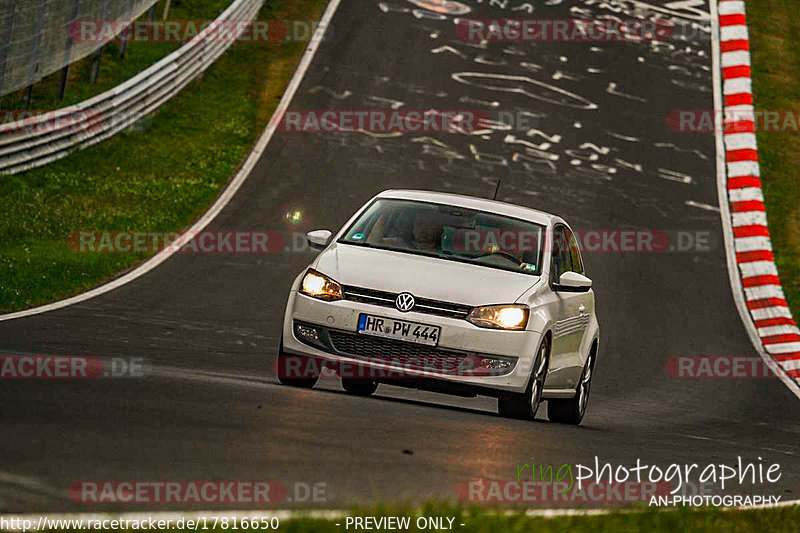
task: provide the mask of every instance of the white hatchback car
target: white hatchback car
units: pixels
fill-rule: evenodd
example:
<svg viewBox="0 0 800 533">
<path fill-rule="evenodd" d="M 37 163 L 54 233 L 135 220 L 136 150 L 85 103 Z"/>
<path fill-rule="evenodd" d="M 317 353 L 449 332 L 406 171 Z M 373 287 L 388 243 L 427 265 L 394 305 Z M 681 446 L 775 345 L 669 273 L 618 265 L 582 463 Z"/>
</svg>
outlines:
<svg viewBox="0 0 800 533">
<path fill-rule="evenodd" d="M 585 276 L 579 247 L 568 224 L 557 216 L 511 204 L 465 196 L 424 191 L 390 190 L 373 197 L 334 235 L 326 229 L 308 232 L 309 245 L 323 251 L 295 280 L 289 293 L 276 369 L 281 383 L 312 388 L 325 366 L 340 374 L 345 391 L 368 396 L 382 383 L 465 396 L 487 395 L 497 397 L 500 414 L 517 418 L 533 418 L 541 401 L 547 399 L 549 420 L 579 425 L 584 415 L 600 339 L 591 280 Z"/>
</svg>

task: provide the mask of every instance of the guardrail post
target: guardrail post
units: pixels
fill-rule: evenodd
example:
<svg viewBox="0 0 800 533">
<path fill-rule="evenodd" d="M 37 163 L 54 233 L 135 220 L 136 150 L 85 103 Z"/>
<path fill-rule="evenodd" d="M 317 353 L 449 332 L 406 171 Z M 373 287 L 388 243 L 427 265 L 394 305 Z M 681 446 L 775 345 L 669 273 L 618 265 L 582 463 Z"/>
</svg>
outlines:
<svg viewBox="0 0 800 533">
<path fill-rule="evenodd" d="M 63 101 L 65 96 L 65 92 L 68 78 L 69 70 L 69 64 L 68 64 L 61 68 L 61 76 L 58 89 L 58 97 L 59 101 Z"/>
<path fill-rule="evenodd" d="M 69 66 L 72 62 L 71 57 L 73 42 L 72 36 L 68 33 L 63 60 L 64 66 L 62 68 L 61 77 L 58 90 L 58 98 L 60 102 L 64 100 L 67 83 L 68 80 Z M 73 0 L 73 8 L 71 14 L 71 20 L 76 20 L 79 14 L 80 0 Z"/>
<path fill-rule="evenodd" d="M 39 54 L 41 46 L 43 27 L 44 22 L 47 18 L 49 4 L 48 0 L 41 0 L 39 10 L 38 16 L 29 65 L 28 80 L 29 85 L 25 90 L 25 106 L 29 103 L 32 90 L 32 84 L 36 81 L 39 68 Z"/>
<path fill-rule="evenodd" d="M 32 83 L 25 88 L 22 106 L 22 110 L 25 111 L 29 110 L 30 105 L 32 97 Z"/>
<path fill-rule="evenodd" d="M 96 83 L 99 74 L 100 62 L 101 57 L 104 46 L 100 46 L 94 53 L 92 57 L 92 62 L 90 74 L 90 83 Z"/>
<path fill-rule="evenodd" d="M 120 59 L 124 59 L 126 54 L 128 43 L 133 34 L 135 21 L 132 20 L 130 25 L 127 26 L 120 34 L 120 50 L 119 55 Z M 128 4 L 129 12 L 132 13 L 133 7 L 133 0 L 129 0 Z"/>
</svg>

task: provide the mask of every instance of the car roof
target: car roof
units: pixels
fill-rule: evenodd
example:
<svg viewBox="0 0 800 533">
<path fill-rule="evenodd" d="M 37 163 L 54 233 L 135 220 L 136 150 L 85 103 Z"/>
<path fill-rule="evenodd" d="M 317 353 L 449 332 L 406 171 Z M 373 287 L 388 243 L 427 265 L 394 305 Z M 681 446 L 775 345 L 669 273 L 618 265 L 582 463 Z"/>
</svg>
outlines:
<svg viewBox="0 0 800 533">
<path fill-rule="evenodd" d="M 482 198 L 456 194 L 419 190 L 387 190 L 378 194 L 376 198 L 404 199 L 456 206 L 504 215 L 515 218 L 526 220 L 547 226 L 557 222 L 564 222 L 561 218 L 552 214 L 530 208 L 508 203 Z"/>
</svg>

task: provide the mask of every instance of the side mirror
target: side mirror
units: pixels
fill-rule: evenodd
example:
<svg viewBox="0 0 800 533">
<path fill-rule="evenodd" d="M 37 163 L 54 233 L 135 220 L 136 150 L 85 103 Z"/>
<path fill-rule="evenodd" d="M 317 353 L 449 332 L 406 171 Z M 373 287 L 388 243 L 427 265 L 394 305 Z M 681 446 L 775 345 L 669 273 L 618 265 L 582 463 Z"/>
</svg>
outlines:
<svg viewBox="0 0 800 533">
<path fill-rule="evenodd" d="M 569 271 L 562 274 L 554 288 L 555 291 L 568 292 L 588 292 L 592 285 L 592 279 L 578 273 Z"/>
<path fill-rule="evenodd" d="M 321 250 L 325 248 L 328 244 L 332 235 L 331 231 L 327 230 L 315 230 L 307 233 L 306 237 L 310 247 L 314 249 Z"/>
</svg>

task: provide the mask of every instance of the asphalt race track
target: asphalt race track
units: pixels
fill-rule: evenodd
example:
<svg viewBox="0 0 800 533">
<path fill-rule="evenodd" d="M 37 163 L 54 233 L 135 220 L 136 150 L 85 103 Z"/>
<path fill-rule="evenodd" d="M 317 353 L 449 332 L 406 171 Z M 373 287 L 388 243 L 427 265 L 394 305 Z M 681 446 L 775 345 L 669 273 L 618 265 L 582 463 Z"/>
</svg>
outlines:
<svg viewBox="0 0 800 533">
<path fill-rule="evenodd" d="M 496 415 L 496 400 L 458 398 L 384 386 L 370 399 L 346 395 L 336 379 L 323 379 L 313 391 L 281 387 L 271 371 L 290 282 L 314 257 L 310 250 L 263 254 L 178 254 L 137 280 L 102 296 L 56 311 L 0 323 L 0 351 L 5 354 L 76 355 L 145 358 L 145 378 L 63 381 L 4 380 L 0 389 L 2 452 L 0 456 L 0 512 L 111 509 L 70 501 L 66 489 L 78 480 L 278 480 L 284 483 L 326 483 L 331 498 L 317 507 L 338 507 L 354 502 L 456 500 L 458 483 L 471 479 L 513 479 L 517 463 L 592 464 L 595 456 L 613 464 L 734 463 L 738 460 L 781 464 L 781 481 L 758 493 L 800 498 L 800 403 L 778 379 L 675 379 L 666 372 L 667 360 L 679 356 L 756 356 L 734 306 L 727 273 L 717 195 L 714 135 L 671 131 L 666 119 L 674 110 L 712 110 L 711 42 L 706 31 L 689 41 L 658 43 L 581 42 L 475 43 L 458 39 L 453 18 L 419 10 L 424 1 L 344 0 L 289 109 L 506 110 L 536 121 L 537 134 L 525 135 L 529 129 L 389 134 L 278 131 L 239 193 L 207 229 L 296 231 L 339 227 L 369 196 L 388 188 L 419 188 L 490 197 L 497 179 L 503 180 L 499 199 L 561 214 L 578 230 L 650 229 L 710 233 L 712 249 L 655 253 L 585 252 L 588 274 L 594 280 L 602 338 L 588 413 L 581 428 L 548 423 L 541 408 L 537 422 L 507 420 Z M 466 1 L 472 18 L 606 16 L 612 13 L 593 0 L 536 1 L 534 14 L 512 10 L 521 0 L 494 3 Z M 708 26 L 692 9 L 654 11 L 641 2 L 625 2 L 647 12 Z M 304 221 L 293 227 L 284 214 L 301 209 Z"/>
</svg>

